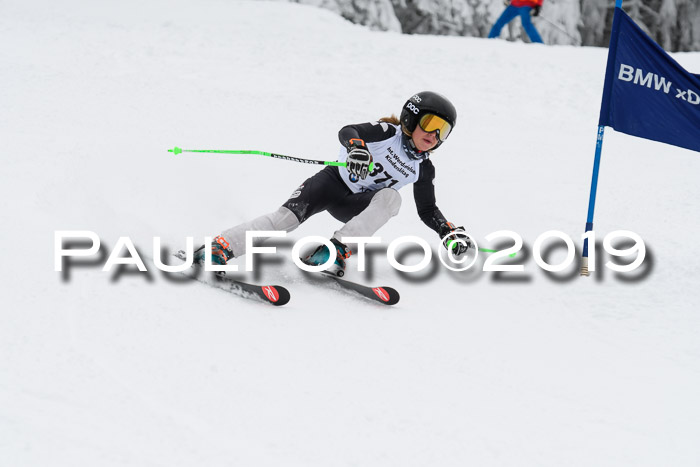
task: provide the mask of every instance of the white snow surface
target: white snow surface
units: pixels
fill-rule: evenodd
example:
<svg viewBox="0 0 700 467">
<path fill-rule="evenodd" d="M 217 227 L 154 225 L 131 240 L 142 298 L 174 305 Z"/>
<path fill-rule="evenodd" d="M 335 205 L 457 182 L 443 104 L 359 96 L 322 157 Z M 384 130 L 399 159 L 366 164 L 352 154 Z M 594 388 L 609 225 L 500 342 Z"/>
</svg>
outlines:
<svg viewBox="0 0 700 467">
<path fill-rule="evenodd" d="M 293 300 L 280 309 L 200 285 L 170 281 L 148 261 L 155 235 L 171 248 L 183 248 L 186 235 L 198 239 L 277 208 L 317 167 L 256 156 L 174 155 L 166 149 L 252 149 L 319 159 L 334 159 L 338 150 L 337 132 L 344 124 L 370 121 L 396 112 L 415 91 L 434 90 L 449 96 L 460 112 L 456 130 L 434 156 L 438 205 L 450 220 L 466 227 L 484 248 L 487 234 L 504 229 L 520 233 L 531 253 L 534 240 L 549 229 L 568 233 L 580 249 L 587 208 L 598 115 L 607 53 L 604 49 L 530 45 L 472 38 L 412 36 L 368 31 L 321 9 L 285 3 L 211 0 L 87 1 L 5 0 L 0 18 L 0 116 L 3 265 L 0 340 L 0 464 L 4 466 L 582 466 L 697 466 L 700 462 L 700 383 L 699 154 L 606 130 L 595 221 L 599 241 L 612 230 L 632 230 L 643 238 L 649 251 L 641 273 L 617 274 L 603 267 L 588 278 L 578 277 L 578 260 L 562 273 L 547 275 L 524 250 L 515 259 L 525 266 L 525 273 L 450 272 L 441 266 L 406 276 L 392 269 L 380 248 L 367 274 L 358 272 L 352 257 L 347 277 L 370 284 L 395 286 L 402 294 L 399 305 L 389 308 L 312 281 L 291 262 L 291 243 L 310 234 L 329 237 L 340 224 L 323 212 L 277 243 L 279 254 L 263 262 L 248 281 L 286 284 Z M 121 236 L 130 236 L 146 260 L 150 274 L 101 272 L 105 258 L 69 268 L 68 278 L 54 270 L 54 233 L 61 230 L 91 230 L 100 236 L 105 257 Z M 403 234 L 423 237 L 438 251 L 437 236 L 418 220 L 410 188 L 404 189 L 401 213 L 378 232 L 384 247 Z M 700 53 L 674 54 L 683 67 L 700 72 Z M 564 248 L 557 248 L 548 260 L 554 264 L 564 259 Z"/>
</svg>

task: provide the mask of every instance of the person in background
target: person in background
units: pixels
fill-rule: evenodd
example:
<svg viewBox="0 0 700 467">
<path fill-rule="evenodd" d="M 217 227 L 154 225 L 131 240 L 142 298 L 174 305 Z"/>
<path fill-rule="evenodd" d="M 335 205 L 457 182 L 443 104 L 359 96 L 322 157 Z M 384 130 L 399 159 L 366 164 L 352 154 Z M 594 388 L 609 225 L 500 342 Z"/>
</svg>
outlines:
<svg viewBox="0 0 700 467">
<path fill-rule="evenodd" d="M 506 0 L 506 8 L 494 24 L 487 38 L 496 38 L 500 35 L 502 28 L 516 17 L 520 15 L 522 25 L 532 43 L 543 43 L 542 39 L 531 20 L 531 16 L 538 16 L 543 2 L 543 0 Z"/>
</svg>

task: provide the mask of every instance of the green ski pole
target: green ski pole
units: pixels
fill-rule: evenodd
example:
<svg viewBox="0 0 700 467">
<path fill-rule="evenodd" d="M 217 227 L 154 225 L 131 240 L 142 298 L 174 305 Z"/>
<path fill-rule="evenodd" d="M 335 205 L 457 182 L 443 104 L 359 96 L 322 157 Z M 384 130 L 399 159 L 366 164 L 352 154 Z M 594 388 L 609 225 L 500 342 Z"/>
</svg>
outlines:
<svg viewBox="0 0 700 467">
<path fill-rule="evenodd" d="M 500 251 L 498 250 L 482 248 L 480 246 L 479 251 L 487 253 L 494 253 Z M 507 256 L 511 257 L 515 257 L 516 255 L 516 253 L 513 253 Z"/>
<path fill-rule="evenodd" d="M 168 152 L 172 152 L 175 156 L 182 153 L 202 153 L 225 154 L 255 155 L 259 155 L 296 162 L 316 165 L 337 166 L 345 167 L 347 164 L 343 162 L 333 161 L 326 161 L 302 158 L 274 153 L 261 151 L 249 150 L 200 150 L 182 149 L 178 147 L 174 147 L 173 149 L 169 149 Z M 369 167 L 369 171 L 373 171 L 374 165 L 372 161 Z"/>
</svg>

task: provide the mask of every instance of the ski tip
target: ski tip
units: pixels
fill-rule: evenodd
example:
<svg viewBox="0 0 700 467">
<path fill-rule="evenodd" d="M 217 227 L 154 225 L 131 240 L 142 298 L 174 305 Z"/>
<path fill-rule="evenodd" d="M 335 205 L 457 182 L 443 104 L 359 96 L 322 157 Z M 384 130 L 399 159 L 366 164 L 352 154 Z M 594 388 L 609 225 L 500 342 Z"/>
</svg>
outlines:
<svg viewBox="0 0 700 467">
<path fill-rule="evenodd" d="M 275 306 L 280 306 L 284 305 L 288 303 L 291 297 L 290 292 L 285 288 L 281 286 L 275 285 L 271 285 L 267 286 L 261 286 L 260 288 L 266 300 L 270 303 Z"/>
<path fill-rule="evenodd" d="M 388 305 L 394 305 L 399 302 L 400 296 L 397 290 L 391 287 L 376 287 L 371 289 L 379 299 L 379 302 Z"/>
</svg>

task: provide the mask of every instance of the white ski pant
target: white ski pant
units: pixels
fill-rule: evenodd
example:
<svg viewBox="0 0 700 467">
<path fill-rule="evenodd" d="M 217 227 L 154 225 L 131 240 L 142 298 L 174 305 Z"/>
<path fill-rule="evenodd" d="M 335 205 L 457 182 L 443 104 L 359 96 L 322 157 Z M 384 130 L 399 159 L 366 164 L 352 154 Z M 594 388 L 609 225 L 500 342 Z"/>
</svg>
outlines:
<svg viewBox="0 0 700 467">
<path fill-rule="evenodd" d="M 333 233 L 333 237 L 339 240 L 344 237 L 370 237 L 392 217 L 398 214 L 401 204 L 401 196 L 395 189 L 386 188 L 375 192 L 361 194 L 366 196 L 357 197 L 357 202 L 368 203 L 365 208 L 356 215 L 348 220 L 343 227 Z M 230 243 L 234 256 L 238 257 L 245 254 L 246 232 L 254 230 L 259 231 L 281 231 L 290 232 L 297 228 L 301 223 L 297 216 L 289 208 L 282 206 L 277 210 L 226 230 L 220 234 Z M 333 214 L 334 209 L 329 206 L 329 211 Z M 262 239 L 253 243 L 258 244 Z"/>
</svg>

